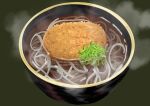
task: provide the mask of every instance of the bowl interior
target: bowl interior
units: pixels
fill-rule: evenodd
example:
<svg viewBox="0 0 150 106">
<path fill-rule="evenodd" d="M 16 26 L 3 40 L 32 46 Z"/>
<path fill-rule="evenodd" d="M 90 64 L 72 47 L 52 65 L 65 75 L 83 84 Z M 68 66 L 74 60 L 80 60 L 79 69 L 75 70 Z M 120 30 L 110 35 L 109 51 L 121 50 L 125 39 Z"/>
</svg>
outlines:
<svg viewBox="0 0 150 106">
<path fill-rule="evenodd" d="M 88 18 L 90 21 L 95 22 L 99 19 L 102 23 L 101 24 L 104 29 L 106 32 L 107 33 L 108 28 L 103 25 L 103 23 L 107 23 L 105 24 L 109 27 L 113 26 L 117 34 L 118 32 L 118 35 L 125 39 L 127 46 L 127 57 L 126 61 L 127 61 L 130 55 L 132 47 L 131 45 L 132 43 L 129 33 L 126 27 L 126 26 L 123 25 L 114 15 L 114 14 L 99 8 L 93 6 L 87 5 L 74 4 L 71 4 L 67 5 L 62 5 L 49 9 L 45 10 L 41 12 L 36 16 L 30 20 L 30 21 L 25 28 L 22 38 L 22 50 L 26 60 L 30 65 L 30 60 L 29 56 L 31 51 L 30 45 L 30 41 L 33 35 L 38 32 L 42 31 L 46 31 L 47 28 L 51 22 L 57 18 L 64 19 L 64 18 L 68 18 L 81 17 Z"/>
</svg>

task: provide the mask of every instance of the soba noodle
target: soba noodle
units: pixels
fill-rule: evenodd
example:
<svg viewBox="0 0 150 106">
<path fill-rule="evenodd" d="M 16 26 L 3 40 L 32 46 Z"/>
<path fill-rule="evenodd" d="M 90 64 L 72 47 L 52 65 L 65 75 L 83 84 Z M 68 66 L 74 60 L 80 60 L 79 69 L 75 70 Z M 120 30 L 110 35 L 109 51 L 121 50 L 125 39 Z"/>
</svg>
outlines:
<svg viewBox="0 0 150 106">
<path fill-rule="evenodd" d="M 107 29 L 109 32 L 108 37 L 107 35 L 108 43 L 106 47 L 105 47 L 107 51 L 106 54 L 105 63 L 99 66 L 90 66 L 90 69 L 88 66 L 84 65 L 76 65 L 76 63 L 68 61 L 69 68 L 66 69 L 58 60 L 52 60 L 48 53 L 47 52 L 45 48 L 44 50 L 43 39 L 43 35 L 44 35 L 46 31 L 42 31 L 35 34 L 31 39 L 30 45 L 32 52 L 32 53 L 30 56 L 30 61 L 32 65 L 36 70 L 39 73 L 43 75 L 49 79 L 54 79 L 58 81 L 66 83 L 79 85 L 86 84 L 96 83 L 100 81 L 104 80 L 112 76 L 113 74 L 121 69 L 125 62 L 126 61 L 127 47 L 123 41 L 115 31 L 111 29 L 105 28 L 103 29 Z M 82 17 L 81 18 L 67 19 L 60 20 L 59 18 L 55 19 L 54 21 L 50 23 L 47 30 L 57 24 L 59 24 L 65 22 L 88 22 L 89 20 Z"/>
</svg>

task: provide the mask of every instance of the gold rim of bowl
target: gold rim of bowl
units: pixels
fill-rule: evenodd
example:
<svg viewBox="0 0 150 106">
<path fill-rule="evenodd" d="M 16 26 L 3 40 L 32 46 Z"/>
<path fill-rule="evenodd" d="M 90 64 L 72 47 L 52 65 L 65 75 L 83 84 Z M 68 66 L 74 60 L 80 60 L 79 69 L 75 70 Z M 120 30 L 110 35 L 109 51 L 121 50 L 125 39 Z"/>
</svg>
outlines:
<svg viewBox="0 0 150 106">
<path fill-rule="evenodd" d="M 130 27 L 129 26 L 120 16 L 111 10 L 102 6 L 96 4 L 84 2 L 66 2 L 68 3 L 63 3 L 54 5 L 47 8 L 39 12 L 35 15 L 27 22 L 22 31 L 20 35 L 19 42 L 19 51 L 22 59 L 24 63 L 27 67 L 34 75 L 42 80 L 46 81 L 48 83 L 58 86 L 69 88 L 83 88 L 92 87 L 107 83 L 108 82 L 112 80 L 122 73 L 128 66 L 130 63 L 133 57 L 135 49 L 135 42 L 133 34 Z M 32 67 L 27 61 L 24 55 L 22 45 L 22 41 L 24 33 L 27 27 L 30 23 L 33 20 L 38 16 L 43 13 L 54 8 L 61 6 L 65 6 L 66 5 L 80 5 L 89 6 L 104 10 L 105 11 L 112 15 L 119 20 L 126 29 L 128 31 L 131 42 L 131 52 L 127 61 L 125 65 L 117 72 L 113 75 L 111 77 L 99 82 L 93 84 L 77 85 L 68 84 L 56 81 L 56 80 L 46 78 L 46 77 L 42 75 L 37 72 Z"/>
</svg>

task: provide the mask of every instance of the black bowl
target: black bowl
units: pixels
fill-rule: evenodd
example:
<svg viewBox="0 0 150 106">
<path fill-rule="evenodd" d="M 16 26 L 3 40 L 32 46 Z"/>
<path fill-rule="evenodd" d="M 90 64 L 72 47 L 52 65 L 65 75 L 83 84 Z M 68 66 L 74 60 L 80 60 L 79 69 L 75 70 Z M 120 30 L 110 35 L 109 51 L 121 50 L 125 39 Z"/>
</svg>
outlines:
<svg viewBox="0 0 150 106">
<path fill-rule="evenodd" d="M 51 6 L 41 11 L 31 18 L 27 23 L 23 29 L 20 37 L 19 44 L 19 48 L 21 57 L 23 61 L 28 68 L 32 78 L 35 83 L 45 94 L 54 99 L 68 102 L 74 104 L 83 104 L 92 103 L 99 100 L 108 94 L 111 90 L 123 77 L 126 73 L 128 69 L 128 66 L 133 56 L 135 48 L 135 43 L 133 34 L 130 28 L 126 22 L 118 15 L 109 9 L 106 8 L 98 5 L 89 3 L 81 2 L 71 2 L 67 3 L 64 3 Z M 99 82 L 95 84 L 79 85 L 72 85 L 63 83 L 48 79 L 42 75 L 36 72 L 29 62 L 29 55 L 31 50 L 30 47 L 30 40 L 32 36 L 36 33 L 41 31 L 46 30 L 50 22 L 51 22 L 55 19 L 58 18 L 75 17 L 73 16 L 88 17 L 89 20 L 94 22 L 96 20 L 100 18 L 101 22 L 107 23 L 107 28 L 102 25 L 107 33 L 107 29 L 112 25 L 113 25 L 116 32 L 126 40 L 128 53 L 127 54 L 127 58 L 126 62 L 122 68 L 117 72 L 109 78 L 103 81 Z"/>
</svg>

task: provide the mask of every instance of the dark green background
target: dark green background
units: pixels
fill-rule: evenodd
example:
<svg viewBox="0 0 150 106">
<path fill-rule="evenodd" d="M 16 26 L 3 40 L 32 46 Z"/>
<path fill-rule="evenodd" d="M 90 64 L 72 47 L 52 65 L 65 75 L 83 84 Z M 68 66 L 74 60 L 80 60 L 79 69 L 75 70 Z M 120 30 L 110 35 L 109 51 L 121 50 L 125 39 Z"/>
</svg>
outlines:
<svg viewBox="0 0 150 106">
<path fill-rule="evenodd" d="M 0 76 L 0 106 L 48 106 L 52 105 L 56 106 L 58 105 L 67 106 L 71 106 L 66 103 L 61 103 L 51 99 L 41 92 L 32 82 L 28 76 L 27 71 L 27 69 L 19 57 L 19 55 L 16 50 L 16 55 L 14 55 L 14 44 L 13 39 L 10 32 L 6 30 L 8 29 L 5 27 L 12 23 L 13 19 L 13 16 L 11 19 L 11 14 L 17 14 L 17 13 L 22 11 L 26 11 L 32 16 L 41 10 L 51 5 L 63 2 L 74 1 L 72 0 L 1 0 L 0 3 L 0 56 L 1 62 L 0 67 L 1 65 Z M 93 104 L 91 105 L 96 106 L 96 105 L 103 106 L 128 106 L 130 105 L 135 106 L 139 106 L 143 105 L 146 106 L 150 105 L 150 62 L 148 62 L 148 63 L 139 68 L 135 70 L 131 70 L 131 68 L 125 77 L 115 88 L 109 95 L 100 101 Z M 76 1 L 87 1 L 105 6 L 115 11 L 116 6 L 120 3 L 125 1 L 127 0 L 73 0 Z M 133 3 L 135 8 L 136 8 L 140 11 L 150 10 L 150 6 L 148 2 L 148 0 L 132 0 L 131 2 Z M 135 36 L 139 36 L 140 39 L 150 39 L 150 31 L 147 27 L 147 29 L 139 30 L 138 34 L 134 32 Z M 124 17 L 128 22 L 130 26 L 130 21 Z M 24 25 L 19 25 L 18 28 L 22 27 Z M 142 45 L 145 46 L 150 47 L 150 45 L 146 44 L 148 45 Z M 143 51 L 143 57 L 146 56 Z M 138 40 L 137 43 L 138 45 Z"/>
</svg>

